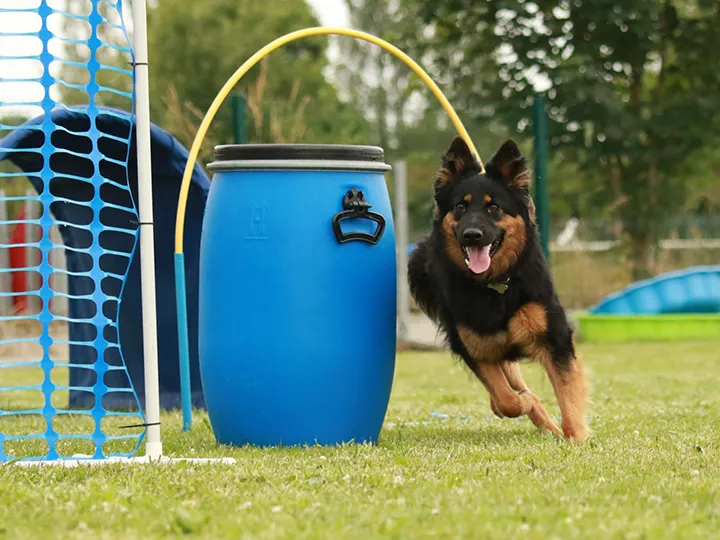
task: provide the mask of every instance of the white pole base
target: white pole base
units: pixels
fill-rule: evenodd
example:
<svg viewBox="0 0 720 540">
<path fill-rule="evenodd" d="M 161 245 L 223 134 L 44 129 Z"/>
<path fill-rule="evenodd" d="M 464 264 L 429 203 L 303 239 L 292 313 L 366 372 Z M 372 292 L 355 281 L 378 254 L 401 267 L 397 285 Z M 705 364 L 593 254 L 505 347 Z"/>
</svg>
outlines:
<svg viewBox="0 0 720 540">
<path fill-rule="evenodd" d="M 92 456 L 78 455 L 72 456 L 79 459 L 72 459 L 45 461 L 18 461 L 13 464 L 23 467 L 34 467 L 55 466 L 71 468 L 79 466 L 99 466 L 117 464 L 173 464 L 182 462 L 202 464 L 224 464 L 229 465 L 236 464 L 235 458 L 170 458 L 162 456 L 155 458 L 147 456 L 129 458 L 123 457 L 111 457 L 104 459 L 90 459 Z"/>
<path fill-rule="evenodd" d="M 162 457 L 163 451 L 163 446 L 161 441 L 152 442 L 147 440 L 145 450 L 146 457 L 148 457 L 151 459 L 157 459 Z"/>
</svg>

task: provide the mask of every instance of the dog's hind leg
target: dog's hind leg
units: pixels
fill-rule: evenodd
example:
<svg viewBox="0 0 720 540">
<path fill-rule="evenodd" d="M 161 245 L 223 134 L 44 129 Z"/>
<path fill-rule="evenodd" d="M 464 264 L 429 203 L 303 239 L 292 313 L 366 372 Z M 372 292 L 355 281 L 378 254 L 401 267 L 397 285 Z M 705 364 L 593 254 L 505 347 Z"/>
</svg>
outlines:
<svg viewBox="0 0 720 540">
<path fill-rule="evenodd" d="M 559 362 L 553 358 L 549 350 L 540 351 L 539 359 L 546 370 L 553 386 L 562 415 L 562 429 L 566 438 L 578 441 L 583 441 L 588 437 L 590 432 L 586 422 L 586 397 L 587 389 L 583 367 L 581 359 L 573 354 L 567 361 Z"/>
<path fill-rule="evenodd" d="M 542 430 L 547 430 L 558 435 L 564 434 L 555 423 L 541 401 L 529 388 L 524 380 L 518 363 L 513 361 L 503 361 L 501 367 L 511 387 L 516 391 L 522 393 L 528 393 L 534 401 L 533 408 L 528 412 L 528 416 L 535 426 Z"/>
</svg>

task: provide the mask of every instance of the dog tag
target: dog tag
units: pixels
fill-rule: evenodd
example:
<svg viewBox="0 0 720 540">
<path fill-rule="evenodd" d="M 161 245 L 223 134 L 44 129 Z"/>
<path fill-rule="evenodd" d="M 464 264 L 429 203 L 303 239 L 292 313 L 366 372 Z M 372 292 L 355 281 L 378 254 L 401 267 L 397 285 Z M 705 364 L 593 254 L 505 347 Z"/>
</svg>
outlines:
<svg viewBox="0 0 720 540">
<path fill-rule="evenodd" d="M 507 290 L 509 286 L 505 283 L 491 283 L 487 285 L 487 286 L 500 294 L 504 294 Z"/>
</svg>

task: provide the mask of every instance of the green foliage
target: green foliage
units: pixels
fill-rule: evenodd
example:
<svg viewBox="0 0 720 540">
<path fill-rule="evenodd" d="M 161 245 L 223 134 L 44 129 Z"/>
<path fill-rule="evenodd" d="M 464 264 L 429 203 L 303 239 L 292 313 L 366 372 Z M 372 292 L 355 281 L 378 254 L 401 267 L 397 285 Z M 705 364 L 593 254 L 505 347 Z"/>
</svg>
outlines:
<svg viewBox="0 0 720 540">
<path fill-rule="evenodd" d="M 220 0 L 212 2 L 188 2 L 184 0 L 163 0 L 149 12 L 149 46 L 152 117 L 162 125 L 176 125 L 178 114 L 192 117 L 192 122 L 197 125 L 217 93 L 236 69 L 262 46 L 283 34 L 301 28 L 319 24 L 304 0 L 289 0 L 278 4 L 241 0 Z M 338 99 L 336 89 L 325 80 L 327 37 L 316 37 L 293 42 L 271 54 L 265 67 L 257 66 L 239 84 L 236 91 L 249 94 L 248 101 L 257 109 L 248 115 L 250 140 L 256 142 L 296 142 L 351 143 L 367 141 L 368 126 L 361 114 Z M 211 131 L 212 140 L 216 142 L 232 142 L 230 103 L 228 99 L 219 112 Z"/>
<path fill-rule="evenodd" d="M 402 134 L 406 125 L 413 117 L 419 107 L 412 108 L 412 98 L 417 98 L 422 83 L 406 65 L 376 45 L 359 40 L 342 37 L 337 39 L 342 60 L 334 68 L 334 78 L 353 104 L 370 119 L 373 141 L 391 153 L 402 144 Z M 389 3 L 384 0 L 346 0 L 351 24 L 354 28 L 365 30 L 392 43 L 400 36 L 408 32 L 413 21 L 405 18 L 397 3 Z"/>
<path fill-rule="evenodd" d="M 440 70 L 456 66 L 454 90 L 466 113 L 478 118 L 500 119 L 519 134 L 531 130 L 531 101 L 536 90 L 547 91 L 552 151 L 577 166 L 582 185 L 573 186 L 572 206 L 606 208 L 620 219 L 632 252 L 637 277 L 653 271 L 653 251 L 664 216 L 692 207 L 698 184 L 687 172 L 697 168 L 698 151 L 718 144 L 717 122 L 720 118 L 720 33 L 720 4 L 711 0 L 639 0 L 631 3 L 618 0 L 536 0 L 511 0 L 480 2 L 453 0 L 439 4 L 407 0 L 408 13 L 417 13 L 425 33 L 414 39 L 432 53 Z M 551 174 L 551 183 L 564 181 Z"/>
<path fill-rule="evenodd" d="M 340 38 L 341 64 L 335 67 L 334 78 L 353 104 L 365 114 L 372 126 L 372 142 L 385 148 L 389 161 L 406 160 L 408 168 L 408 211 L 411 227 L 411 239 L 415 240 L 427 231 L 432 214 L 433 205 L 431 186 L 442 155 L 457 132 L 445 112 L 417 75 L 403 63 L 375 45 L 356 40 Z M 443 91 L 453 91 L 452 71 L 436 69 L 435 57 L 414 35 L 423 26 L 418 24 L 419 13 L 406 3 L 377 0 L 346 0 L 352 26 L 367 31 L 398 46 L 428 71 Z M 507 136 L 507 129 L 496 121 L 475 122 L 458 107 L 462 120 L 479 150 L 486 160 Z"/>
<path fill-rule="evenodd" d="M 148 11 L 148 39 L 150 67 L 151 116 L 153 121 L 171 132 L 187 147 L 191 144 L 204 114 L 217 93 L 236 69 L 262 46 L 283 34 L 303 27 L 319 25 L 305 0 L 289 0 L 279 5 L 241 0 L 220 0 L 212 2 L 188 2 L 184 0 L 163 0 Z M 339 99 L 336 90 L 325 78 L 327 37 L 316 37 L 291 43 L 271 54 L 268 60 L 245 76 L 235 91 L 248 94 L 248 131 L 251 142 L 368 143 L 370 126 L 357 109 Z M 200 159 L 210 160 L 214 144 L 233 142 L 229 98 L 218 113 Z M 102 85 L 131 92 L 131 78 L 110 70 L 100 70 L 96 79 Z M 130 58 L 114 49 L 103 47 L 97 53 L 103 64 L 129 69 Z M 87 71 L 69 64 L 63 66 L 61 79 L 72 85 L 88 83 Z M 87 93 L 67 85 L 59 85 L 64 104 L 87 105 Z M 62 34 L 68 38 L 87 37 L 87 23 L 67 17 Z M 104 91 L 95 101 L 99 104 L 130 110 L 130 99 Z M 69 43 L 64 48 L 64 56 L 73 61 L 88 61 L 87 46 Z M 97 30 L 104 41 L 123 45 L 127 44 L 121 31 L 104 25 Z M 77 14 L 86 14 L 87 0 L 69 0 L 68 10 Z M 119 25 L 115 10 L 102 2 L 99 8 L 108 21 Z"/>
</svg>

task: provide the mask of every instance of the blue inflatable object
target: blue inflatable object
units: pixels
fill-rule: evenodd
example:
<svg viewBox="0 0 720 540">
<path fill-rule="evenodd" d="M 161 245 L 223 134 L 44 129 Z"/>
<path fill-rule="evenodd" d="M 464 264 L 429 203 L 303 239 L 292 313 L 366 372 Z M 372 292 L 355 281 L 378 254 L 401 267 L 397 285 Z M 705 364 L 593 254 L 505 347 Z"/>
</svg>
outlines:
<svg viewBox="0 0 720 540">
<path fill-rule="evenodd" d="M 162 408 L 179 408 L 181 400 L 176 317 L 173 258 L 175 215 L 182 176 L 189 153 L 172 135 L 155 125 L 151 125 L 151 140 L 157 286 L 160 400 Z M 94 211 L 86 205 L 72 204 L 74 200 L 86 200 L 87 195 L 81 192 L 90 186 L 74 181 L 73 175 L 83 174 L 88 162 L 83 157 L 90 140 L 86 135 L 90 122 L 87 109 L 57 108 L 50 113 L 55 129 L 50 135 L 55 148 L 53 166 L 66 174 L 58 174 L 52 181 L 53 195 L 67 199 L 67 204 L 53 204 L 52 211 L 56 219 L 68 225 L 61 227 L 68 269 L 84 269 L 83 253 L 73 249 L 81 240 Z M 126 261 L 118 257 L 107 257 L 102 270 L 119 275 L 128 274 L 122 290 L 119 318 L 120 335 L 106 336 L 110 343 L 120 342 L 120 350 L 135 390 L 144 406 L 144 378 L 140 267 L 140 252 L 136 249 L 128 271 Z M 133 208 L 130 193 L 137 202 L 138 191 L 135 132 L 125 118 L 128 113 L 100 107 L 95 122 L 98 130 L 107 135 L 100 138 L 99 151 L 104 158 L 128 163 L 129 167 L 100 167 L 104 178 L 123 186 L 129 185 L 130 191 L 107 189 L 103 195 L 105 202 L 124 208 Z M 200 234 L 209 181 L 202 169 L 196 165 L 189 194 L 185 242 L 192 392 L 192 402 L 197 407 L 204 407 L 197 351 L 198 277 Z M 29 121 L 0 141 L 0 161 L 8 159 L 25 172 L 35 190 L 42 194 L 43 182 L 39 174 L 43 167 L 44 157 L 38 150 L 43 144 L 46 135 L 38 127 L 45 121 L 43 115 Z M 93 348 L 82 344 L 94 341 L 94 329 L 88 324 L 69 322 L 70 365 L 70 386 L 70 406 L 74 408 L 93 407 L 95 395 L 74 389 L 94 385 L 97 377 L 93 371 L 82 367 L 95 362 L 97 354 Z M 104 248 L 120 252 L 133 252 L 133 236 L 104 231 Z M 107 408 L 126 409 L 138 408 L 133 393 L 114 392 L 105 396 L 103 403 Z M 95 316 L 95 305 L 73 297 L 69 303 L 70 319 L 85 320 Z M 96 285 L 84 277 L 69 275 L 68 290 L 76 297 L 91 294 Z M 127 228 L 129 213 L 102 209 L 102 223 L 104 227 Z M 105 383 L 114 388 L 129 388 L 124 370 L 105 374 Z M 121 284 L 113 284 L 113 289 L 119 296 Z M 119 364 L 119 358 L 106 359 L 111 364 Z M 126 142 L 129 134 L 131 142 L 129 156 Z M 108 317 L 116 318 L 119 314 L 108 312 Z M 118 354 L 116 347 L 107 354 Z"/>
<path fill-rule="evenodd" d="M 619 315 L 642 314 L 649 315 L 703 313 L 720 313 L 720 266 L 700 266 L 683 270 L 666 273 L 650 279 L 639 281 L 618 292 L 610 295 L 588 310 L 591 314 L 608 314 Z"/>
<path fill-rule="evenodd" d="M 396 253 L 391 209 L 384 173 L 387 169 L 381 148 L 331 145 L 233 145 L 218 147 L 210 169 L 214 172 L 203 226 L 200 266 L 200 369 L 211 425 L 219 443 L 238 445 L 332 445 L 347 442 L 376 442 L 384 421 L 393 380 L 396 345 Z"/>
</svg>

